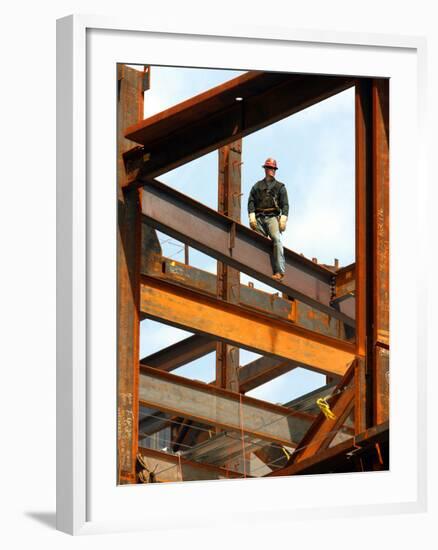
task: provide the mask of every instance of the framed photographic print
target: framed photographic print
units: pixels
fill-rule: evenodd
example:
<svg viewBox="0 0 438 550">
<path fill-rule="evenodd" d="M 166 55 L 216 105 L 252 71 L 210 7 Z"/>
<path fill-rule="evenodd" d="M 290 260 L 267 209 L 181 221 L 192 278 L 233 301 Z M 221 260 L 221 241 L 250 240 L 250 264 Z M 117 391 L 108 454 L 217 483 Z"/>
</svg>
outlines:
<svg viewBox="0 0 438 550">
<path fill-rule="evenodd" d="M 414 317 L 422 296 L 411 291 L 407 316 L 405 292 L 418 268 L 412 253 L 421 232 L 419 208 L 423 199 L 420 154 L 423 41 L 407 37 L 361 36 L 272 30 L 157 29 L 100 18 L 72 16 L 58 21 L 58 528 L 71 533 L 211 525 L 225 502 L 231 517 L 261 521 L 292 514 L 298 518 L 420 510 L 424 506 L 426 477 L 417 445 L 406 445 L 405 432 L 422 444 L 425 407 L 405 407 L 414 398 L 424 400 L 425 365 L 421 355 L 421 328 Z"/>
</svg>

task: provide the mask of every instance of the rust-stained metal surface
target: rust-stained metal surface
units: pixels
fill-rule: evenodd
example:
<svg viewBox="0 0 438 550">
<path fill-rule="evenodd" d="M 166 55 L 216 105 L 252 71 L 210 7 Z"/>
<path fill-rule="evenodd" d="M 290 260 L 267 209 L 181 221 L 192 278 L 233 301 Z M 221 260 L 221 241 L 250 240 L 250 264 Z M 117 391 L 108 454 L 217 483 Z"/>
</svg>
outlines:
<svg viewBox="0 0 438 550">
<path fill-rule="evenodd" d="M 242 140 L 238 140 L 221 148 L 218 152 L 218 211 L 239 223 L 241 218 L 241 174 Z M 238 347 L 219 341 L 216 350 L 216 384 L 223 388 L 239 392 L 239 380 L 238 375 L 240 355 Z M 222 262 L 217 262 L 217 297 L 225 301 L 239 305 L 240 298 L 239 294 L 240 288 L 240 271 Z"/>
<path fill-rule="evenodd" d="M 161 267 L 162 249 L 156 232 L 157 231 L 142 221 L 141 226 L 141 263 L 140 267 L 141 273 L 148 273 L 152 275 L 159 275 L 161 271 Z"/>
<path fill-rule="evenodd" d="M 374 362 L 373 366 L 374 374 L 374 382 L 373 387 L 374 391 L 373 408 L 373 412 L 374 424 L 378 424 L 384 422 L 389 419 L 389 398 L 390 354 L 389 350 L 376 344 L 374 351 Z"/>
<path fill-rule="evenodd" d="M 268 475 L 269 476 L 322 474 L 323 473 L 337 473 L 374 470 L 373 464 L 374 458 L 378 453 L 376 443 L 380 445 L 384 463 L 382 469 L 389 469 L 389 428 L 388 421 L 384 423 L 373 427 L 359 434 L 355 437 L 336 445 L 291 466 L 287 466 Z"/>
<path fill-rule="evenodd" d="M 239 392 L 245 393 L 301 365 L 292 361 L 277 359 L 265 356 L 240 367 L 238 372 L 239 380 Z M 146 358 L 142 359 L 141 364 L 169 372 L 174 368 L 175 362 L 183 361 L 188 362 L 192 352 L 196 354 L 203 348 L 204 344 L 201 339 L 197 347 L 197 334 Z M 139 429 L 143 436 L 152 434 L 172 424 L 178 418 L 156 410 L 139 408 L 145 416 L 140 422 Z M 303 410 L 307 413 L 316 417 L 319 411 L 316 402 L 317 398 L 327 394 L 336 385 L 333 383 L 304 396 L 296 399 L 283 405 L 296 411 Z M 208 342 L 214 347 L 214 340 L 198 336 Z M 181 359 L 177 356 L 180 349 Z M 214 384 L 215 380 L 209 383 Z"/>
<path fill-rule="evenodd" d="M 327 400 L 335 418 L 328 418 L 321 412 L 298 445 L 289 462 L 291 466 L 327 448 L 339 429 L 343 424 L 350 413 L 354 404 L 354 362 L 348 370 L 335 389 L 331 398 Z"/>
<path fill-rule="evenodd" d="M 389 412 L 388 355 L 389 345 L 389 111 L 388 107 L 389 81 L 384 79 L 363 79 L 356 85 L 356 314 L 357 354 L 361 360 L 358 364 L 358 377 L 356 383 L 356 397 L 355 416 L 356 432 L 360 433 L 366 428 L 387 421 Z"/>
<path fill-rule="evenodd" d="M 355 375 L 354 379 L 355 389 L 354 420 L 355 426 L 355 433 L 358 434 L 362 433 L 366 429 L 367 421 L 367 387 L 366 364 L 366 358 L 362 357 L 357 357 L 355 365 Z"/>
<path fill-rule="evenodd" d="M 214 273 L 208 272 L 192 266 L 187 266 L 182 263 L 169 259 L 163 257 L 159 267 L 158 277 L 211 295 L 216 296 L 218 282 L 217 277 Z M 269 293 L 241 284 L 238 291 L 239 303 L 244 306 L 256 309 L 264 313 L 295 321 L 295 302 L 281 298 L 278 293 Z M 154 276 L 154 272 L 150 270 L 142 272 L 145 274 Z M 336 331 L 333 335 L 334 337 L 339 333 Z"/>
<path fill-rule="evenodd" d="M 354 336 L 354 329 L 348 326 L 346 328 L 343 322 L 324 312 L 319 311 L 308 305 L 299 301 L 294 301 L 295 319 L 293 319 L 296 324 L 310 330 L 336 338 L 353 341 Z"/>
<path fill-rule="evenodd" d="M 341 311 L 351 318 L 355 319 L 356 315 L 356 302 L 355 267 L 355 263 L 340 269 L 336 272 L 335 285 L 335 296 L 332 303 L 336 303 Z M 355 337 L 353 333 L 351 337 Z"/>
<path fill-rule="evenodd" d="M 346 328 L 342 322 L 301 302 L 284 298 L 277 293 L 269 293 L 240 283 L 239 296 L 239 303 L 248 308 L 253 308 L 265 314 L 283 318 L 316 332 L 337 338 L 352 340 L 354 336 L 354 329 Z M 157 256 L 157 263 L 152 269 L 142 270 L 143 274 L 155 276 L 166 280 L 175 282 L 183 286 L 212 295 L 216 295 L 217 277 L 212 273 L 164 257 L 160 260 Z"/>
<path fill-rule="evenodd" d="M 209 337 L 196 334 L 180 341 L 146 357 L 142 358 L 140 363 L 146 365 L 169 372 L 200 358 L 216 350 L 215 341 Z"/>
<path fill-rule="evenodd" d="M 142 201 L 143 213 L 150 225 L 191 246 L 231 266 L 252 276 L 286 294 L 295 298 L 352 326 L 355 324 L 353 320 L 330 306 L 332 290 L 333 272 L 285 248 L 286 273 L 282 283 L 272 279 L 271 254 L 273 244 L 270 240 L 242 225 L 153 179 L 142 191 Z"/>
<path fill-rule="evenodd" d="M 135 122 L 143 116 L 143 73 L 118 64 L 118 234 L 117 239 L 118 301 L 117 330 L 118 336 L 117 359 L 117 407 L 118 483 L 135 483 L 135 468 L 138 440 L 138 365 L 139 343 L 139 315 L 141 216 L 140 193 L 135 189 L 124 191 L 125 175 L 122 153 L 132 146 L 124 137 L 124 130 L 126 126 Z"/>
<path fill-rule="evenodd" d="M 123 154 L 135 147 L 136 143 L 125 136 L 127 127 L 135 124 L 143 118 L 144 108 L 144 71 L 139 71 L 122 64 L 117 64 L 117 96 L 118 100 L 117 107 L 117 141 L 118 155 L 117 162 L 118 184 L 121 189 L 126 186 L 128 179 L 128 175 L 125 169 Z M 147 71 L 150 71 L 150 67 L 147 67 Z"/>
<path fill-rule="evenodd" d="M 129 183 L 142 186 L 141 177 L 154 177 L 254 132 L 350 87 L 354 84 L 354 78 L 311 75 L 301 75 L 282 73 L 250 72 L 245 74 L 147 119 L 127 130 L 126 135 L 129 139 L 141 143 L 144 147 L 135 149 L 124 156 L 129 175 Z M 236 101 L 236 97 L 242 97 L 243 101 Z"/>
<path fill-rule="evenodd" d="M 337 298 L 354 293 L 356 289 L 355 284 L 355 265 L 354 263 L 339 269 L 336 273 L 335 282 L 335 295 Z"/>
<path fill-rule="evenodd" d="M 230 429 L 238 433 L 243 432 L 268 441 L 272 441 L 294 447 L 313 419 L 313 416 L 302 412 L 297 412 L 287 408 L 245 396 L 240 397 L 237 393 L 211 385 L 191 380 L 169 373 L 158 371 L 152 368 L 141 366 L 139 397 L 142 405 L 175 414 L 198 421 L 208 425 L 214 425 L 224 429 Z"/>
<path fill-rule="evenodd" d="M 373 332 L 370 336 L 372 340 L 372 371 L 373 403 L 372 424 L 380 424 L 389 419 L 389 79 L 376 79 L 372 81 L 373 153 L 373 266 Z"/>
<path fill-rule="evenodd" d="M 177 327 L 205 334 L 237 346 L 253 351 L 299 362 L 309 368 L 325 373 L 343 375 L 354 356 L 354 345 L 344 341 L 327 337 L 288 323 L 265 317 L 259 313 L 244 311 L 241 307 L 226 303 L 176 286 L 163 281 L 142 276 L 140 307 L 143 313 L 149 317 Z"/>
<path fill-rule="evenodd" d="M 248 364 L 240 368 L 238 373 L 239 389 L 240 393 L 245 393 L 279 376 L 288 372 L 297 367 L 302 367 L 301 363 L 296 362 L 289 360 L 283 360 L 266 356 L 264 356 L 255 360 Z"/>
</svg>

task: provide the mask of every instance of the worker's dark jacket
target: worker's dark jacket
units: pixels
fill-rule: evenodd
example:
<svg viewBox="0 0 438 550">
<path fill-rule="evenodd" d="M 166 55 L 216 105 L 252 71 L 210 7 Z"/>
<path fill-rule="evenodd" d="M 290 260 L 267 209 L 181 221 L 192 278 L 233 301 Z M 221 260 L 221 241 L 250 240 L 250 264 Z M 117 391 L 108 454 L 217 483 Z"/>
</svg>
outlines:
<svg viewBox="0 0 438 550">
<path fill-rule="evenodd" d="M 250 192 L 248 200 L 248 213 L 256 212 L 256 214 L 275 215 L 283 215 L 288 216 L 289 212 L 289 205 L 287 191 L 285 185 L 274 178 L 273 180 L 269 181 L 264 178 L 254 184 Z"/>
</svg>

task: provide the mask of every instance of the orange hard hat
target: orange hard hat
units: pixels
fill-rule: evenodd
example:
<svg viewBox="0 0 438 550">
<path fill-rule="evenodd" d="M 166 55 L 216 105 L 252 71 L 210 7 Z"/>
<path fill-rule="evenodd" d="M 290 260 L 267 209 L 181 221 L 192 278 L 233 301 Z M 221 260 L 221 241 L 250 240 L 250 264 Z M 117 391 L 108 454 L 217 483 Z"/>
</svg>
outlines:
<svg viewBox="0 0 438 550">
<path fill-rule="evenodd" d="M 268 158 L 265 162 L 263 166 L 263 168 L 271 168 L 276 170 L 278 169 L 276 160 L 272 158 Z"/>
</svg>

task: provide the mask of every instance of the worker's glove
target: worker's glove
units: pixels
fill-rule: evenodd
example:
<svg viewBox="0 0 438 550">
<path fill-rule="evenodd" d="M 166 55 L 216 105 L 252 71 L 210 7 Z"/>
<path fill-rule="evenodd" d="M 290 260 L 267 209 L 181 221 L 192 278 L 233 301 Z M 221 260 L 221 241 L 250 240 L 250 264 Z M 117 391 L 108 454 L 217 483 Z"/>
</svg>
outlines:
<svg viewBox="0 0 438 550">
<path fill-rule="evenodd" d="M 251 229 L 256 230 L 257 228 L 256 214 L 254 212 L 250 212 L 252 213 L 249 213 L 249 224 L 251 228 Z"/>
<path fill-rule="evenodd" d="M 282 215 L 280 216 L 279 225 L 279 230 L 280 232 L 284 232 L 285 231 L 288 217 L 284 215 Z"/>
</svg>

